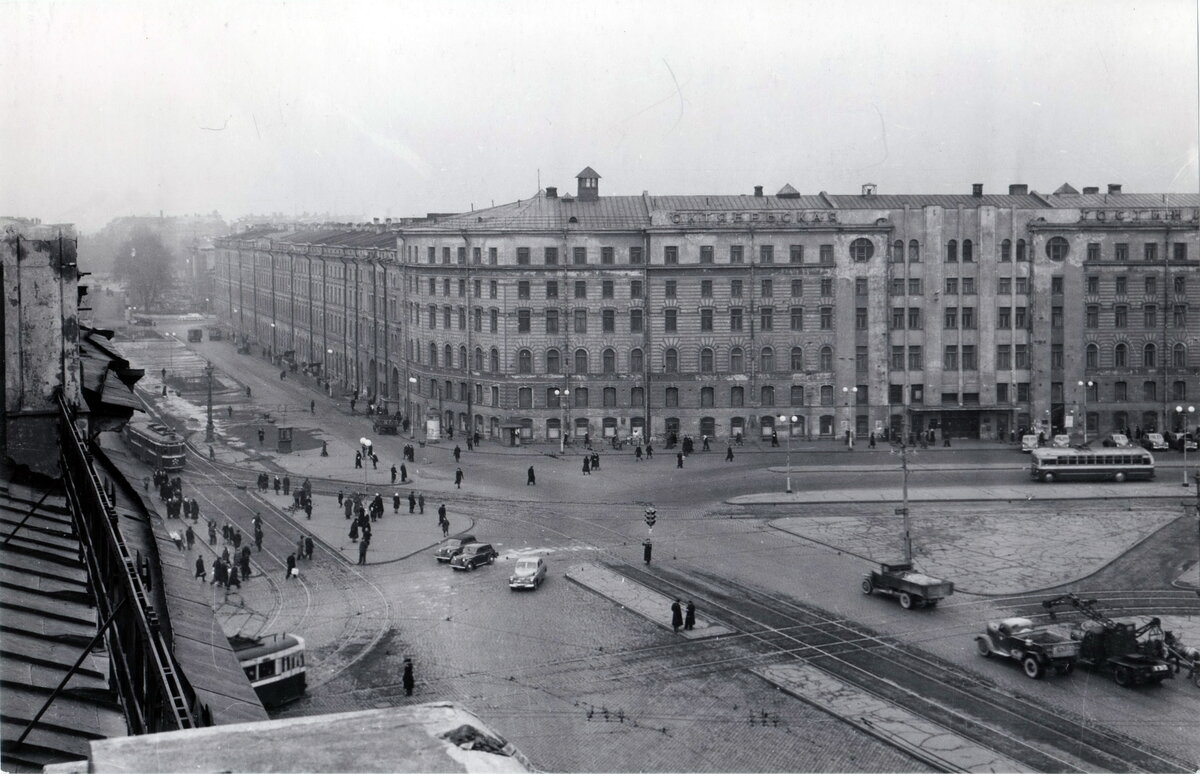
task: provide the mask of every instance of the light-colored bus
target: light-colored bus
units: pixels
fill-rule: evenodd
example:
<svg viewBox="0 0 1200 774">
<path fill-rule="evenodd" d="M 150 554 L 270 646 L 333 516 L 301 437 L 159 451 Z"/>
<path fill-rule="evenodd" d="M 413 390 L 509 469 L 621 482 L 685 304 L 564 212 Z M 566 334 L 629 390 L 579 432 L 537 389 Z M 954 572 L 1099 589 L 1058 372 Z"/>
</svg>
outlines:
<svg viewBox="0 0 1200 774">
<path fill-rule="evenodd" d="M 1118 482 L 1151 479 L 1155 476 L 1154 457 L 1149 451 L 1137 448 L 1108 448 L 1092 449 L 1084 447 L 1068 448 L 1042 448 L 1031 451 L 1030 475 L 1033 479 L 1044 482 L 1076 480 L 1110 480 Z"/>
</svg>

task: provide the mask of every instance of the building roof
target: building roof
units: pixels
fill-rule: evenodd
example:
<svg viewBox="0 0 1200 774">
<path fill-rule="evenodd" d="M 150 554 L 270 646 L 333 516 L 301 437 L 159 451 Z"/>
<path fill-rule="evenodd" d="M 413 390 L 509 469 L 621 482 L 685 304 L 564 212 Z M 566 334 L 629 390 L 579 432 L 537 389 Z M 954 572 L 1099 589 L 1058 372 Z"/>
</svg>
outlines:
<svg viewBox="0 0 1200 774">
<path fill-rule="evenodd" d="M 409 233 L 459 231 L 533 230 L 562 230 L 576 228 L 583 230 L 632 230 L 644 228 L 651 222 L 644 198 L 639 196 L 616 196 L 600 197 L 592 202 L 570 197 L 546 197 L 545 195 L 439 219 L 436 223 L 419 225 L 404 230 Z"/>
<path fill-rule="evenodd" d="M 838 209 L 902 209 L 906 207 L 916 209 L 931 206 L 953 209 L 959 208 L 972 209 L 982 206 L 1021 209 L 1042 209 L 1047 207 L 1045 201 L 1035 194 L 1018 195 L 998 194 L 988 194 L 978 197 L 971 194 L 880 194 L 867 196 L 857 195 L 832 195 L 827 194 L 826 198 Z"/>
<path fill-rule="evenodd" d="M 1056 193 L 1045 197 L 1054 207 L 1067 208 L 1101 209 L 1176 208 L 1189 208 L 1200 207 L 1200 194 L 1192 193 L 1173 194 L 1129 193 L 1109 194 L 1105 193 L 1089 194 L 1060 194 Z"/>
<path fill-rule="evenodd" d="M 576 177 L 577 179 L 588 178 L 592 178 L 599 179 L 601 176 L 589 166 L 586 166 L 583 170 L 578 173 Z"/>
</svg>

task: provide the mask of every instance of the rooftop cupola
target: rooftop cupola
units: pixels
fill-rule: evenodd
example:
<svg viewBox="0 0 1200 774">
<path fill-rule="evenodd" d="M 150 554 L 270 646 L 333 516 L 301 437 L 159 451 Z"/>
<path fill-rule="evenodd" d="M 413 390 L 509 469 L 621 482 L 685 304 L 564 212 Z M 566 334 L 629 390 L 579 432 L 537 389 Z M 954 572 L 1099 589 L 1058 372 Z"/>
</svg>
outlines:
<svg viewBox="0 0 1200 774">
<path fill-rule="evenodd" d="M 599 196 L 598 182 L 600 178 L 599 174 L 589 166 L 584 168 L 576 177 L 578 182 L 577 189 L 577 199 L 580 201 L 597 201 Z"/>
</svg>

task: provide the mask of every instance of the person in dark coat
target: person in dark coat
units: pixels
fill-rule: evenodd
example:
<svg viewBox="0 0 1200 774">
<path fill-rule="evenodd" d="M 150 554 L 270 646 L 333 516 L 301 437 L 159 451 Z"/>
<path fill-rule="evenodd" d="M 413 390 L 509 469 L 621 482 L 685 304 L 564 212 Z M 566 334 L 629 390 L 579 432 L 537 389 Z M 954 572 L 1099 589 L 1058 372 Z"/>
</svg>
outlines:
<svg viewBox="0 0 1200 774">
<path fill-rule="evenodd" d="M 305 559 L 311 560 L 314 552 L 315 544 L 313 538 L 310 536 L 306 536 L 304 541 L 305 555 Z"/>
<path fill-rule="evenodd" d="M 416 498 L 415 493 L 410 491 L 408 501 L 409 509 L 409 513 L 412 514 L 415 512 L 416 502 Z"/>
<path fill-rule="evenodd" d="M 247 579 L 251 576 L 250 559 L 250 550 L 248 545 L 242 549 L 240 556 L 241 573 L 242 577 Z"/>
<path fill-rule="evenodd" d="M 461 454 L 461 449 L 457 444 L 454 448 L 453 453 L 456 463 L 460 462 Z"/>
<path fill-rule="evenodd" d="M 342 506 L 345 498 L 344 492 L 340 488 L 337 494 L 337 501 L 339 506 Z"/>
<path fill-rule="evenodd" d="M 395 492 L 392 499 L 393 501 L 393 507 L 394 515 L 398 513 L 401 503 L 401 498 L 398 492 Z"/>
<path fill-rule="evenodd" d="M 196 560 L 195 569 L 195 577 L 203 581 L 207 579 L 207 573 L 203 557 L 198 555 Z"/>
<path fill-rule="evenodd" d="M 357 519 L 352 522 L 348 535 L 352 542 L 358 542 L 359 522 Z"/>
<path fill-rule="evenodd" d="M 261 527 L 256 527 L 255 532 L 255 543 L 257 551 L 261 554 L 264 534 Z"/>
<path fill-rule="evenodd" d="M 732 445 L 727 445 L 727 452 L 725 458 L 727 462 L 732 462 L 734 459 L 734 454 L 733 450 Z"/>
<path fill-rule="evenodd" d="M 398 472 L 396 467 L 393 463 L 390 468 L 391 483 L 395 485 L 396 481 Z"/>
<path fill-rule="evenodd" d="M 449 520 L 443 517 L 439 522 L 444 538 L 448 536 L 449 524 Z"/>
<path fill-rule="evenodd" d="M 217 539 L 217 535 L 215 523 L 209 520 L 208 527 L 209 544 L 215 546 Z"/>
<path fill-rule="evenodd" d="M 312 503 L 311 499 L 306 499 L 304 503 L 304 510 L 306 514 L 306 519 L 311 520 L 312 508 Z"/>
<path fill-rule="evenodd" d="M 455 474 L 455 482 L 457 488 L 461 489 L 461 484 L 464 478 L 464 475 L 461 467 L 457 467 Z"/>
<path fill-rule="evenodd" d="M 643 450 L 640 444 L 635 447 L 635 457 L 637 462 L 641 462 L 643 455 Z"/>
<path fill-rule="evenodd" d="M 651 443 L 647 443 L 646 449 L 646 453 L 647 461 L 653 457 L 653 447 Z"/>
<path fill-rule="evenodd" d="M 239 528 L 233 528 L 231 537 L 235 552 L 241 547 L 243 536 Z"/>
<path fill-rule="evenodd" d="M 677 455 L 677 468 L 683 469 L 683 464 L 684 456 L 682 452 L 678 452 Z"/>
<path fill-rule="evenodd" d="M 359 555 L 357 564 L 362 565 L 366 565 L 366 558 L 369 542 L 364 536 L 364 540 L 359 545 Z"/>
<path fill-rule="evenodd" d="M 406 696 L 412 696 L 415 685 L 412 660 L 406 657 L 404 660 L 404 665 L 402 681 Z"/>
<path fill-rule="evenodd" d="M 439 523 L 447 520 L 447 510 L 444 503 L 439 506 L 437 513 L 438 513 L 438 519 Z"/>
<path fill-rule="evenodd" d="M 281 491 L 281 479 L 276 475 L 273 479 L 273 488 L 276 495 L 279 495 Z"/>
<path fill-rule="evenodd" d="M 528 469 L 527 474 L 527 486 L 536 485 L 536 479 L 534 467 L 532 464 Z"/>
<path fill-rule="evenodd" d="M 290 494 L 290 477 L 285 475 L 282 481 L 282 491 L 284 495 Z"/>
<path fill-rule="evenodd" d="M 362 469 L 362 456 L 361 452 L 355 451 L 355 469 Z"/>
<path fill-rule="evenodd" d="M 872 449 L 876 448 L 876 438 L 873 432 L 869 436 L 869 448 Z"/>
<path fill-rule="evenodd" d="M 425 498 L 423 494 L 418 495 L 418 510 L 420 514 L 424 513 L 425 502 Z"/>
<path fill-rule="evenodd" d="M 401 483 L 405 483 L 408 481 L 408 477 L 406 465 L 402 464 L 400 468 Z"/>
<path fill-rule="evenodd" d="M 290 554 L 287 558 L 286 575 L 286 579 L 290 580 L 293 576 L 293 572 L 296 567 L 296 558 L 295 554 Z"/>
<path fill-rule="evenodd" d="M 590 475 L 591 467 L 591 463 L 590 456 L 585 455 L 583 458 L 582 467 L 582 475 Z"/>
<path fill-rule="evenodd" d="M 677 633 L 684 622 L 683 617 L 682 610 L 679 599 L 677 597 L 671 605 L 672 619 L 672 626 L 675 633 Z"/>
<path fill-rule="evenodd" d="M 191 525 L 188 525 L 185 531 L 185 536 L 187 548 L 189 551 L 193 548 L 195 540 L 195 534 Z"/>
<path fill-rule="evenodd" d="M 598 453 L 593 452 L 591 455 L 591 463 L 593 471 L 598 471 L 600 468 L 600 458 Z"/>
<path fill-rule="evenodd" d="M 695 626 L 695 605 L 690 599 L 686 605 L 686 609 L 684 623 L 684 630 L 693 630 Z"/>
<path fill-rule="evenodd" d="M 343 506 L 345 517 L 345 519 L 350 519 L 353 511 L 353 500 L 349 497 L 344 500 Z"/>
<path fill-rule="evenodd" d="M 225 585 L 226 589 L 235 586 L 240 590 L 241 582 L 237 565 L 230 565 Z"/>
</svg>

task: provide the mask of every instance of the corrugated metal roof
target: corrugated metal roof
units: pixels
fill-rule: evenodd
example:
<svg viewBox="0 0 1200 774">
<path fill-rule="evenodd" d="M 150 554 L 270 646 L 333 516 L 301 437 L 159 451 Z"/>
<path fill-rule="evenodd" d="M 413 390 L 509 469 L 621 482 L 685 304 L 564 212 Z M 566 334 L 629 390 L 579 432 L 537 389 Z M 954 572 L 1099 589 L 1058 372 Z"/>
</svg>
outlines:
<svg viewBox="0 0 1200 774">
<path fill-rule="evenodd" d="M 978 198 L 969 194 L 879 194 L 870 196 L 852 195 L 827 195 L 838 209 L 902 209 L 906 206 L 914 209 L 929 206 L 934 206 L 950 209 L 961 207 L 965 209 L 973 209 L 982 206 L 1019 209 L 1045 209 L 1046 205 L 1038 197 L 1031 194 L 1027 195 L 986 194 Z"/>
<path fill-rule="evenodd" d="M 656 210 L 674 211 L 679 210 L 721 211 L 744 210 L 795 210 L 828 209 L 828 205 L 819 196 L 807 195 L 781 197 L 775 196 L 729 195 L 680 195 L 676 196 L 650 196 L 651 207 Z"/>
<path fill-rule="evenodd" d="M 594 201 L 582 201 L 571 197 L 553 198 L 538 197 L 439 219 L 436 224 L 423 224 L 405 230 L 409 233 L 457 231 L 522 230 L 603 229 L 640 229 L 649 225 L 649 215 L 641 196 L 618 196 L 602 197 Z"/>
<path fill-rule="evenodd" d="M 1200 207 L 1200 194 L 1190 193 L 1178 194 L 1123 193 L 1119 194 L 1082 194 L 1050 195 L 1046 197 L 1054 206 L 1064 208 L 1107 208 L 1112 209 L 1133 208 L 1169 208 Z"/>
</svg>

